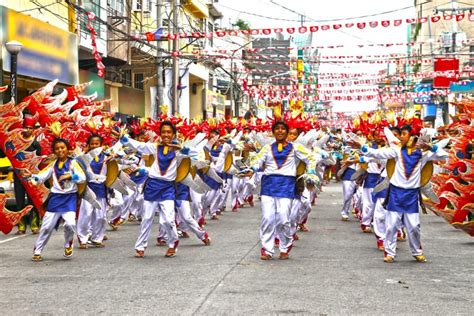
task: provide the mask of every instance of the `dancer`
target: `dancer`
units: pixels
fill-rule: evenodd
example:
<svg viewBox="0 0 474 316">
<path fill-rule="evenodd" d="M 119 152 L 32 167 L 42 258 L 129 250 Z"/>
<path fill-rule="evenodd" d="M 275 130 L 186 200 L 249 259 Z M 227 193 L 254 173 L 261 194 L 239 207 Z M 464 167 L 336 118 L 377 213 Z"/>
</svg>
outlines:
<svg viewBox="0 0 474 316">
<path fill-rule="evenodd" d="M 68 157 L 68 149 L 69 145 L 66 139 L 57 138 L 53 141 L 52 146 L 56 159 L 44 169 L 37 174 L 32 174 L 27 169 L 22 170 L 22 176 L 34 184 L 38 184 L 43 183 L 51 178 L 52 182 L 51 192 L 47 200 L 46 211 L 34 249 L 32 261 L 42 261 L 41 254 L 58 222 L 62 218 L 64 221 L 64 235 L 65 239 L 64 248 L 64 257 L 69 258 L 73 255 L 73 240 L 76 229 L 76 223 L 75 214 L 77 206 L 78 196 L 78 189 L 77 184 L 85 182 L 86 177 L 78 162 L 73 159 Z"/>
</svg>

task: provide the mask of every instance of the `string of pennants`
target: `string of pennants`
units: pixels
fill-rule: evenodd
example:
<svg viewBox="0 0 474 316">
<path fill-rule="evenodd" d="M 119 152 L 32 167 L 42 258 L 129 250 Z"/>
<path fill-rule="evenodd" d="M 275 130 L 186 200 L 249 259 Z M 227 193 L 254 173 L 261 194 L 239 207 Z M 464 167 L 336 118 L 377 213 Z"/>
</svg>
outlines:
<svg viewBox="0 0 474 316">
<path fill-rule="evenodd" d="M 399 86 L 384 87 L 380 88 L 379 87 L 369 88 L 364 88 L 342 89 L 321 89 L 317 88 L 317 85 L 305 85 L 301 87 L 301 91 L 307 93 L 316 92 L 320 94 L 330 93 L 335 94 L 341 94 L 346 93 L 348 94 L 373 92 L 377 93 L 392 92 L 402 92 L 406 88 Z M 280 93 L 295 92 L 299 91 L 298 86 L 293 85 L 289 87 L 287 86 L 279 86 L 263 87 L 253 87 L 246 90 L 249 91 L 260 93 L 259 91 L 264 91 L 275 93 Z M 440 90 L 432 90 L 433 94 L 438 93 L 435 91 L 442 91 Z M 431 87 L 431 85 L 426 85 L 427 86 L 424 88 Z"/>
<path fill-rule="evenodd" d="M 337 49 L 350 47 L 359 48 L 387 47 L 400 46 L 408 46 L 413 47 L 416 45 L 425 45 L 445 42 L 441 40 L 438 40 L 434 42 L 427 41 L 413 42 L 385 43 L 357 44 L 351 44 L 347 45 L 343 44 L 337 45 L 315 46 L 289 47 L 274 47 L 270 46 L 261 48 L 250 48 L 228 49 L 199 50 L 192 51 L 194 55 L 207 55 L 212 56 L 212 54 L 227 54 L 231 55 L 236 53 L 237 51 L 241 50 L 245 52 L 253 54 L 263 52 L 267 52 L 276 51 L 281 52 L 276 56 L 280 56 L 282 55 L 281 51 L 284 50 L 290 51 L 299 49 L 303 50 L 326 49 Z M 474 43 L 474 39 L 468 39 L 458 42 L 463 45 L 468 45 Z M 184 52 L 179 54 L 185 54 Z"/>
<path fill-rule="evenodd" d="M 307 95 L 303 96 L 298 96 L 294 93 L 283 94 L 267 94 L 263 93 L 258 95 L 248 94 L 251 97 L 257 97 L 262 100 L 273 101 L 277 101 L 290 98 L 294 100 L 312 102 L 321 101 L 368 101 L 377 99 L 386 101 L 387 100 L 397 101 L 404 100 L 413 100 L 413 98 L 436 95 L 441 96 L 447 96 L 451 92 L 442 90 L 435 90 L 430 92 L 418 92 L 420 93 L 412 92 L 397 93 L 377 94 L 342 95 L 330 94 L 321 94 L 310 96 Z"/>
<path fill-rule="evenodd" d="M 435 61 L 431 59 L 396 59 L 398 60 L 390 59 L 368 60 L 343 60 L 321 61 L 305 61 L 305 64 L 409 64 L 414 65 L 420 63 L 432 63 Z M 295 64 L 295 62 L 287 61 L 251 61 L 252 64 L 259 65 L 273 64 L 278 65 L 290 65 Z M 261 71 L 254 69 L 248 69 L 247 73 L 248 72 Z M 244 71 L 247 69 L 243 68 L 241 69 L 237 69 L 237 71 Z"/>
<path fill-rule="evenodd" d="M 409 78 L 418 79 L 429 78 L 435 76 L 440 76 L 451 77 L 455 78 L 461 74 L 468 76 L 472 76 L 474 74 L 474 70 L 471 66 L 458 72 L 452 71 L 432 72 L 428 72 L 412 74 L 405 74 L 401 73 L 396 75 L 391 75 L 387 76 L 381 75 L 379 77 L 369 78 L 371 79 L 353 78 L 353 79 L 360 80 L 366 82 L 367 80 L 388 79 L 405 79 Z M 280 76 L 272 78 L 268 78 L 254 79 L 257 80 L 266 80 L 270 81 L 291 80 L 297 78 L 294 76 L 288 75 L 286 76 Z M 255 75 L 261 74 L 263 75 L 274 74 L 278 74 L 282 71 L 274 70 L 268 70 L 262 69 L 257 71 L 253 71 L 252 74 Z M 238 71 L 237 69 L 236 73 L 243 75 L 250 73 L 247 71 Z M 305 79 L 312 80 L 320 77 L 307 76 Z M 337 76 L 332 78 L 329 76 L 325 79 L 342 79 Z M 247 78 L 243 78 L 239 80 L 248 80 Z M 348 78 L 342 78 L 344 79 L 352 79 Z"/>
<path fill-rule="evenodd" d="M 341 86 L 341 87 L 357 85 L 363 85 L 374 84 L 387 81 L 388 80 L 420 79 L 427 78 L 432 78 L 440 75 L 430 75 L 430 73 L 424 73 L 422 74 L 418 74 L 409 76 L 403 75 L 397 75 L 385 77 L 381 77 L 378 79 L 347 79 L 347 81 L 333 82 L 324 83 L 318 84 L 318 87 L 336 87 Z M 460 75 L 447 73 L 447 75 L 443 75 L 443 77 L 458 79 Z M 474 71 L 469 73 L 463 73 L 467 76 L 470 77 L 474 76 Z M 306 77 L 310 81 L 316 79 L 313 77 Z M 297 80 L 294 78 L 287 78 L 287 80 Z M 317 78 L 320 80 L 331 80 L 327 78 L 325 79 Z"/>
<path fill-rule="evenodd" d="M 299 92 L 303 94 L 316 94 L 324 96 L 349 95 L 369 93 L 378 95 L 382 94 L 387 95 L 399 95 L 404 90 L 382 90 L 375 88 L 373 89 L 356 89 L 338 90 L 334 90 L 304 89 L 300 91 L 296 90 L 286 90 L 264 89 L 250 89 L 245 92 L 250 96 L 267 96 L 271 99 L 277 96 L 285 97 L 297 94 Z M 443 96 L 447 95 L 451 92 L 447 90 L 429 90 L 431 91 L 413 92 L 403 92 L 406 96 L 417 97 L 437 95 Z"/>
<path fill-rule="evenodd" d="M 396 27 L 400 26 L 405 23 L 408 24 L 419 23 L 423 24 L 429 21 L 436 23 L 442 20 L 447 21 L 455 20 L 460 21 L 465 20 L 466 14 L 461 14 L 443 15 L 439 15 L 416 18 L 374 21 L 353 22 L 307 26 L 293 27 L 287 27 L 240 30 L 220 30 L 213 32 L 187 32 L 171 33 L 164 36 L 171 40 L 179 38 L 206 38 L 232 36 L 249 35 L 267 35 L 284 33 L 293 34 L 304 34 L 308 32 L 313 32 L 346 29 L 357 29 L 362 30 L 368 28 L 374 28 L 381 27 L 386 28 L 391 26 Z M 474 20 L 474 13 L 467 14 L 467 20 L 473 22 Z M 149 35 L 146 40 L 154 40 Z"/>
</svg>

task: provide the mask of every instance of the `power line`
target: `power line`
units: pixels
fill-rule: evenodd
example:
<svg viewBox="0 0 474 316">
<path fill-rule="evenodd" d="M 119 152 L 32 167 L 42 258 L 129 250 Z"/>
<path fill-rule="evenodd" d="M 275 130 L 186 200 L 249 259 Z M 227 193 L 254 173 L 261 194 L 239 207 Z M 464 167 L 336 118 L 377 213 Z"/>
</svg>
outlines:
<svg viewBox="0 0 474 316">
<path fill-rule="evenodd" d="M 353 17 L 343 18 L 332 19 L 318 20 L 310 18 L 311 22 L 333 22 L 358 19 L 362 18 L 378 16 L 405 10 L 413 8 L 413 6 L 409 6 L 401 8 L 382 12 L 372 14 Z M 302 22 L 298 19 L 291 19 L 277 18 L 269 16 L 262 15 L 251 12 L 239 10 L 222 4 L 218 4 L 221 6 L 238 13 L 250 15 L 259 17 L 271 20 L 276 20 L 294 22 Z M 293 10 L 286 7 L 273 1 L 270 1 L 271 3 L 284 9 L 299 15 L 309 18 L 309 17 L 305 15 Z M 424 3 L 428 3 L 428 1 Z"/>
</svg>

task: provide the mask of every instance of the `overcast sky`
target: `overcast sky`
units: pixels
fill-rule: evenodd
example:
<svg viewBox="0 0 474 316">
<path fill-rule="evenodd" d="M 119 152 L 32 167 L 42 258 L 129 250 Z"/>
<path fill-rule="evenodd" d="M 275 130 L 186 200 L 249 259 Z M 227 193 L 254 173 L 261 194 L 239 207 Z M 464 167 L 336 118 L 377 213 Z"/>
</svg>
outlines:
<svg viewBox="0 0 474 316">
<path fill-rule="evenodd" d="M 414 0 L 332 0 L 328 1 L 318 0 L 272 0 L 244 0 L 220 0 L 216 4 L 224 16 L 222 23 L 223 27 L 229 26 L 239 18 L 249 22 L 251 28 L 281 27 L 300 26 L 300 17 L 298 13 L 305 15 L 305 26 L 353 22 L 353 23 L 411 18 L 415 17 Z M 326 49 L 321 52 L 323 56 L 346 55 L 371 55 L 397 53 L 407 53 L 407 48 L 401 46 L 389 48 L 359 48 L 354 45 L 376 43 L 398 43 L 407 41 L 407 24 L 403 23 L 400 27 L 384 27 L 368 28 L 361 30 L 355 28 L 349 30 L 343 28 L 339 31 L 334 30 L 314 32 L 313 46 L 346 45 L 342 49 Z M 375 65 L 360 64 L 334 65 L 323 64 L 320 69 L 321 73 L 334 72 L 341 72 L 352 73 L 369 72 L 376 73 L 382 69 L 387 69 L 387 64 Z M 334 110 L 356 111 L 374 109 L 376 102 L 363 101 L 365 102 L 334 102 Z M 341 21 L 324 22 L 321 20 L 333 20 L 335 19 L 345 19 Z M 363 86 L 362 88 L 372 88 L 372 86 Z M 380 14 L 388 11 L 395 11 L 390 13 Z M 369 17 L 360 16 L 376 15 Z M 285 21 L 277 19 L 292 20 Z M 392 63 L 391 67 L 396 67 Z"/>
</svg>

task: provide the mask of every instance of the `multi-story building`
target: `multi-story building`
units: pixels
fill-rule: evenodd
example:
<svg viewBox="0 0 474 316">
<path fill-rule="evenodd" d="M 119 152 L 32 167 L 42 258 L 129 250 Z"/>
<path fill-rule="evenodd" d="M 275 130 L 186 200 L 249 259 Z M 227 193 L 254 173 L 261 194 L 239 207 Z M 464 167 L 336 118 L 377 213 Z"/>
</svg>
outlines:
<svg viewBox="0 0 474 316">
<path fill-rule="evenodd" d="M 247 35 L 240 32 L 236 36 L 228 37 L 219 37 L 214 39 L 214 46 L 218 56 L 225 57 L 220 59 L 218 58 L 219 62 L 215 67 L 219 68 L 215 70 L 216 86 L 221 95 L 226 95 L 224 104 L 218 103 L 218 114 L 224 112 L 226 116 L 244 116 L 246 112 L 250 110 L 249 105 L 249 101 L 242 88 L 242 79 L 246 79 L 248 75 L 246 72 L 248 65 L 245 60 L 250 55 L 246 52 L 253 47 L 254 41 L 251 35 Z M 223 32 L 235 31 L 236 30 L 223 29 L 219 30 Z M 220 97 L 216 99 L 223 100 Z"/>
<path fill-rule="evenodd" d="M 426 1 L 416 0 L 415 5 L 418 18 L 429 17 L 435 15 L 441 16 L 440 20 L 435 22 L 429 18 L 425 23 L 420 23 L 413 25 L 411 32 L 411 40 L 415 42 L 415 46 L 411 50 L 411 55 L 416 56 L 420 59 L 449 58 L 455 58 L 459 60 L 460 79 L 469 79 L 465 76 L 474 64 L 472 57 L 474 50 L 474 43 L 468 40 L 474 38 L 474 29 L 472 22 L 468 21 L 468 16 L 474 9 L 474 3 L 462 1 L 448 1 L 436 0 Z M 449 119 L 449 114 L 454 114 L 454 107 L 450 107 L 448 101 L 453 95 L 448 97 L 444 96 L 434 96 L 422 99 L 423 105 L 423 117 L 427 120 L 436 121 L 438 125 L 447 123 Z M 429 76 L 415 82 L 415 90 L 430 91 L 437 88 L 433 86 L 433 76 Z M 415 73 L 428 74 L 434 71 L 434 63 L 419 63 L 413 67 L 412 71 Z M 462 71 L 467 69 L 467 73 Z"/>
<path fill-rule="evenodd" d="M 2 85 L 9 84 L 10 56 L 6 49 L 5 44 L 10 41 L 18 41 L 24 45 L 18 56 L 17 71 L 18 77 L 17 82 L 18 100 L 22 99 L 49 81 L 59 79 L 59 85 L 69 85 L 78 83 L 78 43 L 77 36 L 69 23 L 68 16 L 72 13 L 64 2 L 51 1 L 46 5 L 36 1 L 25 0 L 11 1 L 0 1 L 1 30 L 0 34 L 2 55 L 0 80 Z M 7 91 L 3 96 L 3 101 L 10 101 L 10 95 Z"/>
<path fill-rule="evenodd" d="M 257 61 L 253 66 L 252 84 L 264 89 L 274 86 L 289 86 L 296 83 L 292 78 L 296 78 L 296 52 L 292 52 L 293 43 L 291 39 L 284 39 L 282 35 L 278 34 L 277 38 L 257 38 L 253 43 L 253 47 L 257 52 L 248 55 L 249 61 Z M 270 114 L 267 108 L 263 106 L 266 101 L 258 98 L 255 101 L 258 116 L 265 117 Z M 286 110 L 290 99 L 298 95 L 291 92 L 288 96 L 284 97 L 283 106 Z M 289 62 L 294 56 L 294 65 Z"/>
<path fill-rule="evenodd" d="M 207 103 L 222 104 L 216 107 L 223 116 L 226 107 L 223 97 L 216 92 L 215 64 L 194 59 L 196 50 L 208 50 L 213 48 L 215 39 L 211 37 L 194 38 L 192 32 L 211 33 L 217 29 L 216 22 L 223 17 L 214 5 L 215 0 L 188 0 L 179 2 L 177 29 L 171 24 L 172 2 L 163 0 L 96 0 L 40 1 L 32 0 L 0 1 L 2 44 L 14 40 L 22 42 L 24 47 L 18 58 L 18 90 L 20 99 L 49 81 L 58 78 L 60 87 L 81 82 L 92 82 L 86 93 L 97 93 L 99 99 L 111 99 L 107 109 L 124 119 L 130 116 L 153 116 L 161 105 L 156 101 L 157 81 L 158 76 L 164 77 L 164 105 L 171 109 L 171 92 L 172 43 L 167 34 L 179 33 L 178 49 L 180 53 L 179 106 L 177 113 L 185 117 L 194 118 L 205 116 Z M 160 33 L 164 35 L 160 40 L 145 41 L 145 33 L 155 33 L 158 28 L 158 3 L 161 10 L 162 24 Z M 3 84 L 9 84 L 8 76 L 10 59 L 3 44 L 2 55 Z M 94 50 L 99 53 L 105 66 L 105 77 L 98 77 Z M 90 22 L 96 34 L 96 46 L 92 46 L 91 34 L 87 27 L 89 23 L 88 18 L 93 13 L 95 20 Z M 158 74 L 159 62 L 164 72 Z M 8 93 L 3 96 L 8 100 Z"/>
</svg>

